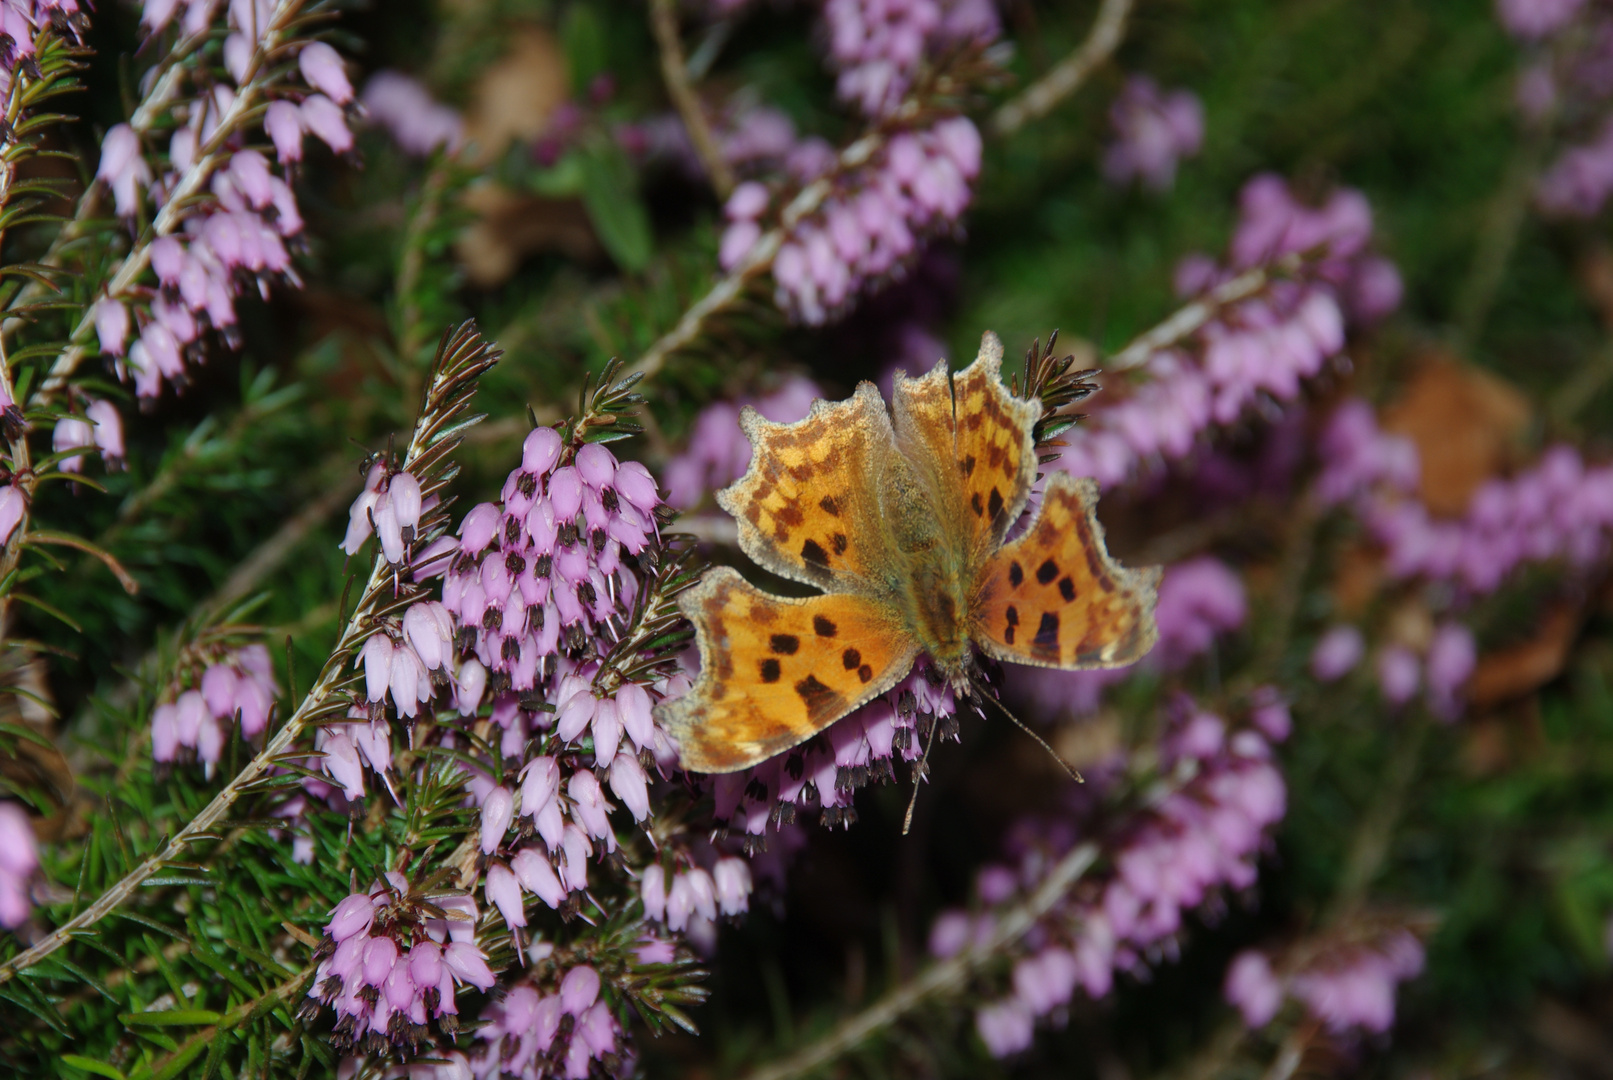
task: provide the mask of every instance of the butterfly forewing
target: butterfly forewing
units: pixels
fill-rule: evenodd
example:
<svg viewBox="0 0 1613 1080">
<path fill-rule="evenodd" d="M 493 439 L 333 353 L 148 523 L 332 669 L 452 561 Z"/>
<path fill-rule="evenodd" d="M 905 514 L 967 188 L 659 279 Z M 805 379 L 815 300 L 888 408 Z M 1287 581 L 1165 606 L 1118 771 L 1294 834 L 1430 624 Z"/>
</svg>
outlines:
<svg viewBox="0 0 1613 1080">
<path fill-rule="evenodd" d="M 1023 535 L 1000 549 L 982 567 L 972 614 L 972 637 L 982 650 L 1004 661 L 1068 669 L 1114 667 L 1136 662 L 1157 640 L 1154 611 L 1159 569 L 1133 571 L 1120 566 L 1108 554 L 1093 510 L 1098 493 L 1093 481 L 1056 473 L 1049 477 L 1036 517 Z"/>
<path fill-rule="evenodd" d="M 743 478 L 717 496 L 720 505 L 735 517 L 742 550 L 760 565 L 787 578 L 827 588 L 869 592 L 887 558 L 882 546 L 885 533 L 878 508 L 879 468 L 895 452 L 889 416 L 876 388 L 865 382 L 850 400 L 832 404 L 818 401 L 807 419 L 790 425 L 770 423 L 749 409 L 741 420 L 754 449 L 751 466 Z"/>
<path fill-rule="evenodd" d="M 932 486 L 951 527 L 956 530 L 957 549 L 973 558 L 983 558 L 995 549 L 1023 509 L 1038 472 L 1031 431 L 1041 412 L 1039 402 L 1020 400 L 1010 395 L 1000 380 L 1001 344 L 994 334 L 985 334 L 976 362 L 949 379 L 945 361 L 920 379 L 896 378 L 893 396 L 897 441 L 910 455 L 926 459 L 917 463 L 933 472 Z"/>
<path fill-rule="evenodd" d="M 684 768 L 720 774 L 746 768 L 803 742 L 861 704 L 889 689 L 910 670 L 918 649 L 884 605 L 864 597 L 842 594 L 805 598 L 782 598 L 760 591 L 729 568 L 713 569 L 682 601 L 682 609 L 698 629 L 702 668 L 698 682 L 685 696 L 662 707 L 661 718 L 678 742 Z"/>
</svg>

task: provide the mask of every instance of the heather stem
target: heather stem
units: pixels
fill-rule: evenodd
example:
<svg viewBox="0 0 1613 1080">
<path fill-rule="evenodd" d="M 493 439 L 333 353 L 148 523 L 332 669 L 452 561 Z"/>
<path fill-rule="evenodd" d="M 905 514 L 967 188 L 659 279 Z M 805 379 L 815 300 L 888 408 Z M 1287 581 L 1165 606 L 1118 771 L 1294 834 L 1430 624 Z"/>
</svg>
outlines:
<svg viewBox="0 0 1613 1080">
<path fill-rule="evenodd" d="M 726 199 L 734 186 L 733 174 L 718 145 L 698 98 L 690 84 L 687 66 L 681 43 L 674 0 L 651 0 L 651 22 L 660 52 L 660 64 L 666 87 L 689 135 L 691 143 L 719 197 Z"/>
<path fill-rule="evenodd" d="M 989 122 L 989 131 L 998 136 L 1012 135 L 1028 122 L 1042 117 L 1082 85 L 1092 72 L 1112 55 L 1123 39 L 1133 0 L 1104 0 L 1087 38 L 1068 56 L 1019 95 L 1000 107 Z"/>
</svg>

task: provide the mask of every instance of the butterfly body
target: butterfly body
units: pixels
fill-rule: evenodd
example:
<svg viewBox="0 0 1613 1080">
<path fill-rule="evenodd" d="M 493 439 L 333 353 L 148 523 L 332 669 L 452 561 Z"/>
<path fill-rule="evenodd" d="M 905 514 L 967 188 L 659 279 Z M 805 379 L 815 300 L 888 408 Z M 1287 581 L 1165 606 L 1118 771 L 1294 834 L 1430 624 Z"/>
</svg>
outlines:
<svg viewBox="0 0 1613 1080">
<path fill-rule="evenodd" d="M 1000 383 L 1001 345 L 988 333 L 975 364 L 952 377 L 944 362 L 918 380 L 897 375 L 891 411 L 869 382 L 845 403 L 820 402 L 796 425 L 771 424 L 748 410 L 741 422 L 755 449 L 749 472 L 717 498 L 737 521 L 742 550 L 769 571 L 825 590 L 821 596 L 785 599 L 755 588 L 729 567 L 712 570 L 682 603 L 698 631 L 702 673 L 688 695 L 660 707 L 687 769 L 708 772 L 739 771 L 798 744 L 899 682 L 922 655 L 954 688 L 965 689 L 975 674 L 977 649 L 1001 660 L 1064 668 L 1115 667 L 1139 659 L 1155 641 L 1153 609 L 1157 571 L 1130 572 L 1108 557 L 1093 513 L 1094 485 L 1059 474 L 1050 477 L 1037 518 L 1011 543 L 1004 540 L 1029 499 L 1038 467 L 1032 433 L 1041 404 L 1014 398 Z"/>
</svg>

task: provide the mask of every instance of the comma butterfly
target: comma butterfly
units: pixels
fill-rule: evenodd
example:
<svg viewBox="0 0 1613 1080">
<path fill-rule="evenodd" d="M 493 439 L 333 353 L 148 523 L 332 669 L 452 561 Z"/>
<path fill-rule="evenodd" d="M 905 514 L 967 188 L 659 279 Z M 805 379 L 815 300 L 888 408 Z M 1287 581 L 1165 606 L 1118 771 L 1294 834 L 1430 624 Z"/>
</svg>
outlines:
<svg viewBox="0 0 1613 1080">
<path fill-rule="evenodd" d="M 1030 497 L 1039 466 L 1032 432 L 1043 406 L 1012 396 L 1000 381 L 1001 343 L 987 332 L 975 363 L 953 377 L 944 360 L 921 379 L 896 374 L 891 412 L 874 385 L 864 381 L 848 401 L 815 403 L 808 417 L 794 424 L 772 424 L 747 408 L 741 423 L 755 450 L 747 474 L 717 496 L 719 504 L 737 520 L 741 549 L 764 569 L 824 590 L 819 596 L 786 599 L 760 590 L 727 566 L 711 570 L 681 601 L 697 632 L 703 670 L 687 695 L 660 707 L 661 719 L 678 741 L 684 768 L 709 774 L 739 771 L 798 745 L 902 680 L 922 653 L 954 688 L 965 691 L 978 678 L 975 648 L 999 660 L 1066 669 L 1110 668 L 1135 662 L 1154 645 L 1157 568 L 1128 571 L 1108 556 L 1094 512 L 1096 484 L 1053 472 L 1034 518 L 1016 540 L 1003 542 Z"/>
</svg>

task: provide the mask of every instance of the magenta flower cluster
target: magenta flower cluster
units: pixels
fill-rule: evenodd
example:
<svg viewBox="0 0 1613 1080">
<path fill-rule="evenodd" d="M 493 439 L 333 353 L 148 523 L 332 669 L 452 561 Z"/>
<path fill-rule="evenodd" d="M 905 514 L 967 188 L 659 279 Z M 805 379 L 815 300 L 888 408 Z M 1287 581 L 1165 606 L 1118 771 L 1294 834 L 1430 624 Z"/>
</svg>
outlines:
<svg viewBox="0 0 1613 1080">
<path fill-rule="evenodd" d="M 754 886 L 750 864 L 736 856 L 716 857 L 709 869 L 695 863 L 675 869 L 670 875 L 659 862 L 646 867 L 641 876 L 641 900 L 646 916 L 677 933 L 688 932 L 697 937 L 702 936 L 700 924 L 714 924 L 719 917 L 735 917 L 747 911 Z"/>
<path fill-rule="evenodd" d="M 616 1076 L 622 1034 L 619 1023 L 601 994 L 602 976 L 591 966 L 582 963 L 567 970 L 552 993 L 544 994 L 530 984 L 515 985 L 501 1001 L 489 1006 L 481 1018 L 486 1022 L 476 1033 L 485 1044 L 469 1058 L 470 1071 L 479 1080 L 503 1075 L 534 1080 L 550 1077 L 584 1080 L 593 1074 L 594 1062 L 604 1062 L 608 1073 Z M 547 958 L 538 947 L 534 946 L 535 960 Z"/>
<path fill-rule="evenodd" d="M 451 154 L 458 150 L 463 140 L 464 126 L 460 115 L 453 109 L 436 101 L 419 81 L 394 71 L 379 71 L 364 86 L 361 101 L 370 121 L 387 131 L 404 151 L 423 158 L 441 147 Z"/>
<path fill-rule="evenodd" d="M 1264 697 L 1258 704 L 1263 731 L 1253 726 L 1230 730 L 1222 719 L 1183 700 L 1162 746 L 1162 773 L 1189 776 L 1177 789 L 1130 821 L 1109 857 L 1114 869 L 1108 880 L 1075 892 L 1025 940 L 1029 952 L 1014 965 L 1009 996 L 977 1009 L 976 1031 L 990 1053 L 1005 1057 L 1031 1045 L 1035 1022 L 1070 1002 L 1078 988 L 1095 1000 L 1110 993 L 1116 972 L 1144 973 L 1150 956 L 1167 947 L 1181 929 L 1184 914 L 1205 904 L 1224 890 L 1247 890 L 1257 877 L 1255 862 L 1270 828 L 1284 817 L 1287 787 L 1272 757 L 1270 740 L 1287 733 L 1286 709 Z M 1018 828 L 1018 864 L 985 867 L 977 874 L 976 889 L 982 912 L 948 911 L 931 926 L 930 949 L 935 956 L 950 956 L 989 935 L 993 917 L 989 909 L 1036 885 L 1051 863 L 1073 844 L 1067 823 L 1029 822 Z"/>
<path fill-rule="evenodd" d="M 1401 285 L 1393 265 L 1367 251 L 1372 232 L 1371 209 L 1359 192 L 1340 190 L 1318 209 L 1299 204 L 1279 177 L 1257 176 L 1244 187 L 1240 201 L 1240 219 L 1223 266 L 1200 254 L 1184 258 L 1177 271 L 1177 291 L 1184 297 L 1198 297 L 1239 273 L 1289 257 L 1302 260 L 1294 276 L 1273 281 L 1255 297 L 1231 305 L 1201 328 L 1184 347 L 1162 350 L 1145 362 L 1142 379 L 1128 387 L 1109 386 L 1088 420 L 1065 437 L 1070 445 L 1054 466 L 1114 487 L 1148 464 L 1183 459 L 1194 451 L 1207 428 L 1232 424 L 1259 401 L 1292 402 L 1306 379 L 1316 376 L 1343 347 L 1346 317 L 1363 322 L 1379 318 L 1399 304 Z"/>
<path fill-rule="evenodd" d="M 335 907 L 316 955 L 318 963 L 308 997 L 334 1008 L 338 1018 L 333 1037 L 339 1046 L 383 1052 L 389 1044 L 408 1050 L 424 1043 L 428 1021 L 437 1020 L 449 1033 L 457 1029 L 456 987 L 467 984 L 483 991 L 492 988 L 495 978 L 475 940 L 476 904 L 466 895 L 436 897 L 432 902 L 444 915 L 433 915 L 409 899 L 409 882 L 394 871 L 366 891 L 349 895 Z"/>
<path fill-rule="evenodd" d="M 53 430 L 53 451 L 60 453 L 81 448 L 98 450 L 104 464 L 109 470 L 121 467 L 125 454 L 123 430 L 120 414 L 111 402 L 84 395 L 82 413 L 69 414 L 58 420 Z M 58 466 L 64 472 L 82 472 L 85 454 L 69 454 L 60 458 Z"/>
<path fill-rule="evenodd" d="M 9 93 L 17 66 L 31 61 L 37 55 L 41 34 L 51 30 L 75 43 L 80 43 L 88 21 L 83 8 L 76 0 L 7 0 L 0 9 L 0 93 Z"/>
<path fill-rule="evenodd" d="M 987 0 L 826 0 L 823 14 L 828 28 L 830 56 L 838 71 L 837 92 L 840 99 L 854 103 L 869 116 L 883 116 L 895 110 L 911 87 L 924 62 L 935 53 L 966 44 L 988 44 L 1002 33 L 995 6 Z"/>
<path fill-rule="evenodd" d="M 1102 168 L 1106 179 L 1119 186 L 1136 181 L 1155 191 L 1167 191 L 1173 185 L 1179 160 L 1195 156 L 1202 146 L 1204 134 L 1203 106 L 1195 94 L 1186 90 L 1162 91 L 1155 81 L 1145 75 L 1132 76 L 1110 108 L 1109 117 L 1116 139 L 1105 151 Z"/>
<path fill-rule="evenodd" d="M 174 700 L 157 705 L 151 715 L 152 757 L 157 762 L 174 762 L 190 752 L 210 768 L 220 760 L 230 723 L 237 722 L 242 739 L 254 740 L 266 729 L 277 691 L 267 647 L 257 643 L 237 649 L 205 667 L 194 687 L 180 692 Z"/>
<path fill-rule="evenodd" d="M 1248 1028 L 1263 1028 L 1277 1015 L 1285 996 L 1299 1002 L 1310 1016 L 1337 1035 L 1357 1031 L 1380 1035 L 1393 1024 L 1397 984 L 1421 974 L 1425 959 L 1424 949 L 1416 937 L 1406 929 L 1392 929 L 1365 943 L 1354 943 L 1325 950 L 1284 975 L 1278 975 L 1266 954 L 1250 949 L 1239 954 L 1229 966 L 1224 985 L 1225 999 L 1238 1008 Z"/>
<path fill-rule="evenodd" d="M 155 397 L 164 383 L 184 380 L 187 361 L 198 361 L 207 328 L 230 337 L 236 324 L 235 298 L 248 284 L 266 292 L 272 280 L 293 276 L 287 243 L 304 225 L 283 168 L 301 158 L 304 133 L 314 134 L 339 153 L 353 146 L 342 108 L 354 99 L 340 56 L 329 45 L 315 41 L 302 46 L 296 58 L 306 91 L 281 85 L 261 116 L 262 130 L 274 145 L 279 167 L 251 146 L 243 109 L 236 103 L 247 78 L 258 78 L 279 59 L 266 54 L 278 7 L 264 0 L 236 0 L 227 6 L 223 58 L 230 80 L 197 82 L 193 97 L 177 99 L 167 107 L 174 120 L 164 154 L 151 154 L 146 145 L 152 134 L 118 123 L 105 134 L 97 177 L 111 191 L 118 215 L 134 220 L 142 211 L 141 190 L 146 190 L 158 211 L 172 211 L 171 223 L 148 249 L 158 288 L 138 286 L 123 295 L 101 297 L 92 312 L 102 352 L 115 359 L 120 374 L 132 374 L 138 396 Z M 160 32 L 179 12 L 175 0 L 149 0 L 143 22 L 152 36 Z M 181 20 L 187 36 L 210 26 L 217 4 L 187 1 Z M 174 197 L 190 198 L 204 190 L 211 197 L 170 207 Z"/>
<path fill-rule="evenodd" d="M 1318 479 L 1318 493 L 1332 503 L 1348 503 L 1383 549 L 1389 574 L 1398 578 L 1420 577 L 1451 583 L 1478 595 L 1492 592 L 1523 563 L 1563 559 L 1576 566 L 1587 566 L 1607 553 L 1613 523 L 1613 466 L 1587 466 L 1576 450 L 1563 444 L 1550 448 L 1535 466 L 1510 479 L 1487 480 L 1474 494 L 1465 514 L 1456 520 L 1436 519 L 1413 493 L 1421 474 L 1414 447 L 1407 441 L 1380 431 L 1368 405 L 1350 401 L 1336 411 L 1323 435 L 1324 468 Z"/>
<path fill-rule="evenodd" d="M 1607 75 L 1613 59 L 1613 16 L 1604 5 L 1577 0 L 1497 0 L 1497 14 L 1504 27 L 1528 47 L 1526 62 L 1519 75 L 1515 99 L 1526 120 L 1538 127 L 1551 127 L 1554 120 L 1562 120 L 1570 140 L 1535 181 L 1536 204 L 1548 215 L 1583 219 L 1598 215 L 1613 193 L 1613 116 L 1608 107 L 1613 95 L 1613 80 Z"/>
<path fill-rule="evenodd" d="M 870 162 L 832 177 L 835 188 L 815 212 L 798 221 L 774 258 L 775 301 L 798 320 L 817 326 L 843 312 L 862 291 L 901 272 L 916 256 L 924 237 L 954 224 L 971 200 L 970 185 L 980 172 L 982 145 L 978 131 L 968 118 L 955 115 L 922 130 L 901 132 L 890 139 Z M 732 269 L 742 262 L 763 233 L 763 217 L 772 200 L 768 188 L 755 180 L 737 186 L 724 208 L 728 222 L 718 257 L 723 269 Z"/>
<path fill-rule="evenodd" d="M 0 925 L 12 930 L 26 922 L 31 912 L 30 880 L 39 865 L 36 839 L 29 816 L 20 804 L 11 800 L 2 800 L 0 804 Z"/>
</svg>

